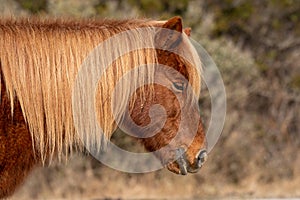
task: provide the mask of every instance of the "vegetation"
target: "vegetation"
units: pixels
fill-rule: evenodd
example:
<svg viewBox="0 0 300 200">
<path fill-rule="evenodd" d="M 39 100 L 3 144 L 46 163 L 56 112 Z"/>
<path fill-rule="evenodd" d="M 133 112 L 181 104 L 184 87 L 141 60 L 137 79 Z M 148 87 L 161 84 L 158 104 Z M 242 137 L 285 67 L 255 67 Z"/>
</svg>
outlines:
<svg viewBox="0 0 300 200">
<path fill-rule="evenodd" d="M 18 2 L 22 8 L 27 10 L 34 14 L 44 11 L 45 11 L 47 4 L 47 0 L 16 0 L 16 2 Z"/>
</svg>

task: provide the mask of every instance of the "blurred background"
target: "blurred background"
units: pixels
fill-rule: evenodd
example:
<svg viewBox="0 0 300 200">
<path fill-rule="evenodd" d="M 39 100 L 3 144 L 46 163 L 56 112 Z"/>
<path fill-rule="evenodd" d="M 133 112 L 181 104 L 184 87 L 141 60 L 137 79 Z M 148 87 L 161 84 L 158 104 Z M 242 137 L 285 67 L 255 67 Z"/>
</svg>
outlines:
<svg viewBox="0 0 300 200">
<path fill-rule="evenodd" d="M 130 174 L 116 171 L 105 166 L 86 155 L 74 155 L 68 162 L 60 164 L 54 162 L 50 167 L 36 169 L 18 191 L 13 198 L 18 199 L 104 199 L 190 199 L 230 197 L 246 198 L 263 197 L 300 197 L 300 58 L 300 0 L 212 0 L 208 1 L 196 0 L 139 0 L 118 1 L 114 0 L 0 0 L 0 16 L 28 16 L 32 15 L 56 17 L 91 18 L 125 18 L 142 17 L 165 20 L 175 15 L 181 15 L 185 26 L 192 27 L 192 37 L 205 47 L 216 63 L 220 70 L 225 84 L 227 97 L 227 115 L 224 129 L 220 139 L 210 154 L 207 162 L 198 174 L 183 176 L 173 174 L 165 169 L 147 174 Z M 210 104 L 207 92 L 205 88 L 200 101 L 200 107 L 205 122 L 209 120 L 209 108 Z M 117 133 L 112 140 L 120 145 L 135 148 L 136 142 Z"/>
</svg>

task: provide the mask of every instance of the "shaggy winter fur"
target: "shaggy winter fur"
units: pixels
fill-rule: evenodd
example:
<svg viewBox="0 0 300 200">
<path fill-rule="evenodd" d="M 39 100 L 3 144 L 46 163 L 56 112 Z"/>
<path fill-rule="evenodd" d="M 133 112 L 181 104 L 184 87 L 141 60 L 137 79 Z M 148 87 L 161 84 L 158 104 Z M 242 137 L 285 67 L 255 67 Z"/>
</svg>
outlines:
<svg viewBox="0 0 300 200">
<path fill-rule="evenodd" d="M 75 132 L 72 109 L 72 92 L 78 71 L 84 60 L 99 43 L 116 34 L 130 29 L 137 30 L 125 41 L 120 41 L 111 45 L 108 49 L 103 50 L 103 55 L 100 59 L 105 59 L 105 54 L 111 54 L 134 42 L 143 47 L 143 41 L 147 39 L 152 43 L 154 49 L 153 26 L 161 26 L 161 22 L 145 20 L 120 20 L 116 21 L 106 20 L 102 21 L 92 20 L 84 21 L 58 20 L 24 20 L 0 19 L 0 49 L 1 73 L 10 101 L 12 115 L 15 98 L 19 101 L 26 122 L 29 128 L 34 146 L 44 161 L 47 156 L 51 157 L 55 154 L 61 155 L 69 152 L 72 146 L 80 146 L 80 141 Z M 99 81 L 96 98 L 97 115 L 106 137 L 109 139 L 116 127 L 116 123 L 111 113 L 110 106 L 112 92 L 118 79 L 132 68 L 144 64 L 157 62 L 156 50 L 142 49 L 121 57 L 112 64 Z M 129 89 L 140 80 L 146 85 L 153 82 L 154 70 L 150 68 L 139 71 L 124 87 L 122 96 L 126 97 L 130 93 Z M 191 84 L 199 96 L 200 71 L 192 67 L 188 69 Z M 125 109 L 127 99 L 120 99 L 120 112 Z M 92 132 L 85 137 L 91 141 L 99 136 Z M 195 54 L 188 40 L 186 50 Z M 137 27 L 147 27 L 143 34 L 138 31 Z M 147 79 L 137 78 L 142 74 L 147 74 Z M 86 92 L 95 92 L 93 91 L 79 91 L 78 96 L 82 95 Z M 81 101 L 79 107 L 86 103 Z M 200 61 L 194 60 L 197 66 Z"/>
</svg>

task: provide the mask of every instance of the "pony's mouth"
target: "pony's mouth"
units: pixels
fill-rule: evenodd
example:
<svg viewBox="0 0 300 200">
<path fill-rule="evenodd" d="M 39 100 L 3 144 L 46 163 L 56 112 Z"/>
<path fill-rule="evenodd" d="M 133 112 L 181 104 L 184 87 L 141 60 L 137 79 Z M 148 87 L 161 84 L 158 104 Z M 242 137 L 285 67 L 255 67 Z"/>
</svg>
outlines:
<svg viewBox="0 0 300 200">
<path fill-rule="evenodd" d="M 177 174 L 183 175 L 187 175 L 187 173 L 195 173 L 199 171 L 199 170 L 207 160 L 208 156 L 206 149 L 203 149 L 198 152 L 193 162 L 193 164 L 192 165 L 190 161 L 188 161 L 184 148 L 180 148 L 176 150 L 176 157 L 178 157 L 179 158 L 175 161 L 167 165 L 167 168 L 171 171 Z"/>
</svg>

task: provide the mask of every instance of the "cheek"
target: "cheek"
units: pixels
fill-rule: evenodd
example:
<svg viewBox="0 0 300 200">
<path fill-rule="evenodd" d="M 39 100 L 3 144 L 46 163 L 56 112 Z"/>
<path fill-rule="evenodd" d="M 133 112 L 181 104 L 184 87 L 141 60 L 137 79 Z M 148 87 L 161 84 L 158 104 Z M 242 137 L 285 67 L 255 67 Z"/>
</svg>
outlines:
<svg viewBox="0 0 300 200">
<path fill-rule="evenodd" d="M 141 101 L 139 97 L 133 104 L 134 105 L 130 105 L 132 111 L 131 112 L 131 116 L 130 116 L 135 124 L 139 126 L 146 126 L 151 123 L 151 119 L 148 113 L 149 113 L 149 107 L 146 103 Z"/>
<path fill-rule="evenodd" d="M 174 119 L 179 117 L 180 115 L 180 104 L 174 92 L 164 87 L 161 86 L 156 90 L 155 95 L 155 99 L 154 104 L 156 104 L 161 105 L 164 109 L 167 115 L 168 119 Z"/>
<path fill-rule="evenodd" d="M 136 124 L 140 126 L 146 126 L 150 124 L 151 120 L 149 113 L 150 110 L 153 105 L 160 105 L 165 112 L 167 116 L 168 120 L 173 119 L 174 120 L 180 116 L 180 105 L 176 97 L 173 92 L 166 88 L 162 86 L 156 85 L 154 88 L 154 95 L 151 96 L 147 94 L 145 98 L 141 98 L 141 94 L 138 90 L 137 93 L 137 97 L 133 104 L 132 102 L 129 107 L 130 107 L 131 111 L 131 117 Z M 162 117 L 166 117 L 163 115 L 156 115 L 155 112 L 153 116 L 157 118 Z M 153 120 L 156 121 L 158 120 Z"/>
<path fill-rule="evenodd" d="M 154 122 L 162 123 L 164 120 L 165 122 L 158 131 L 151 132 L 152 128 L 148 129 L 150 133 L 137 133 L 145 136 L 150 135 L 157 133 L 155 135 L 148 138 L 142 140 L 148 150 L 156 150 L 166 145 L 171 141 L 178 131 L 178 125 L 180 122 L 180 105 L 176 97 L 173 92 L 166 88 L 161 86 L 155 86 L 154 90 L 154 94 L 151 99 L 149 96 L 143 101 L 141 100 L 139 91 L 135 102 L 131 106 L 131 117 L 135 124 L 142 127 L 146 126 L 153 127 L 159 126 Z M 152 106 L 157 104 L 161 106 L 164 110 L 166 115 L 155 115 L 155 119 L 151 120 L 149 113 Z"/>
</svg>

